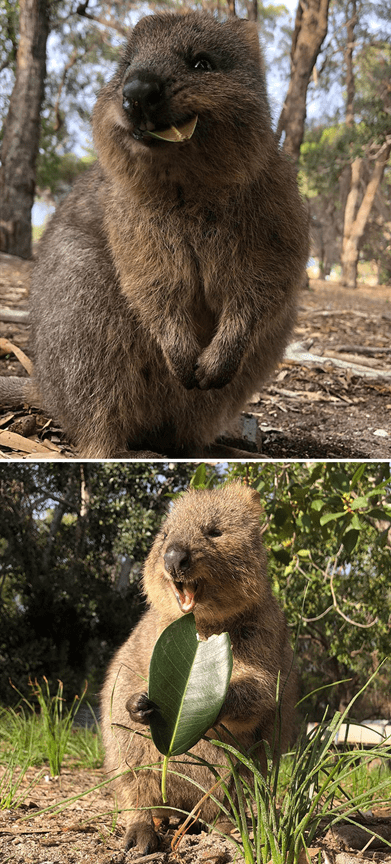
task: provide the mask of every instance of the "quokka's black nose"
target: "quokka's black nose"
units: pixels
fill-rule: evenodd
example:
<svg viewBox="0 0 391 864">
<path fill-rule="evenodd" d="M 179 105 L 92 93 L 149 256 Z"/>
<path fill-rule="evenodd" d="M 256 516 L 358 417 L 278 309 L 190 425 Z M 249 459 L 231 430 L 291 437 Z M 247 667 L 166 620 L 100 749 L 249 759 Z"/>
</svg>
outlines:
<svg viewBox="0 0 391 864">
<path fill-rule="evenodd" d="M 189 568 L 191 559 L 189 550 L 179 544 L 174 543 L 168 547 L 164 556 L 164 561 L 167 571 L 172 574 L 181 571 L 181 572 L 185 571 Z"/>
<path fill-rule="evenodd" d="M 164 86 L 161 79 L 151 73 L 141 72 L 136 72 L 132 78 L 128 79 L 123 88 L 123 106 L 130 117 L 144 117 L 148 119 L 153 111 L 158 107 L 164 96 Z"/>
</svg>

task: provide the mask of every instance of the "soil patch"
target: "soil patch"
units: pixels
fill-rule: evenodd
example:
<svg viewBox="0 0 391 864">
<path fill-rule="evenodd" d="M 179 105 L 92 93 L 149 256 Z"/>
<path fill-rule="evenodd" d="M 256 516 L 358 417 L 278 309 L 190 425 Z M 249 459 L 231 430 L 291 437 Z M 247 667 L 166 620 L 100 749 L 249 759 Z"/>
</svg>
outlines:
<svg viewBox="0 0 391 864">
<path fill-rule="evenodd" d="M 23 805 L 14 809 L 0 811 L 0 861 L 5 864 L 76 864 L 80 862 L 100 864 L 170 864 L 229 864 L 234 861 L 239 864 L 243 863 L 233 842 L 214 834 L 185 835 L 174 853 L 170 847 L 177 825 L 172 821 L 162 837 L 159 851 L 146 857 L 136 849 L 124 854 L 124 831 L 121 820 L 113 811 L 113 800 L 107 786 L 87 792 L 105 780 L 103 770 L 65 769 L 59 778 L 50 778 L 45 769 L 29 768 L 23 785 L 32 784 Z M 363 864 L 367 861 L 381 861 L 391 864 L 391 850 L 377 843 L 373 850 L 359 851 L 368 844 L 369 834 L 352 833 L 351 826 L 345 826 L 346 830 L 336 827 L 326 833 L 326 826 L 321 836 L 312 842 L 311 857 L 317 862 L 321 851 L 323 864 Z M 370 818 L 373 830 L 391 839 L 391 810 L 375 812 Z M 39 811 L 54 804 L 64 804 L 66 799 L 82 794 L 84 796 L 70 802 L 58 813 Z"/>
<path fill-rule="evenodd" d="M 224 438 L 224 442 L 248 452 L 248 458 L 268 459 L 303 458 L 388 459 L 391 448 L 391 287 L 361 285 L 355 290 L 341 288 L 340 284 L 311 279 L 308 289 L 301 293 L 298 318 L 291 345 L 283 361 L 265 387 L 252 398 L 247 410 L 254 420 L 250 440 Z M 16 411 L 0 410 L 0 459 L 77 458 L 77 452 L 66 439 L 55 421 L 38 410 L 24 407 Z M 9 255 L 0 255 L 0 306 L 17 313 L 28 308 L 28 284 L 33 264 Z M 24 321 L 0 319 L 0 336 L 7 339 L 28 353 L 29 325 Z M 27 375 L 19 361 L 8 351 L 0 352 L 0 375 Z M 215 458 L 229 456 L 224 447 L 215 446 L 209 453 Z M 2 431 L 21 436 L 16 438 L 4 436 Z"/>
</svg>

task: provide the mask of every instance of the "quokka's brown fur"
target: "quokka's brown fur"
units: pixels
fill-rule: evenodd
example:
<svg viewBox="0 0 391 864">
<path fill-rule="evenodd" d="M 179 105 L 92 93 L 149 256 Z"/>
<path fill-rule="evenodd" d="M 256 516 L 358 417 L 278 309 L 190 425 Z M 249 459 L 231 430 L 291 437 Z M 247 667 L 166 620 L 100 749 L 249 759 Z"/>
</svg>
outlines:
<svg viewBox="0 0 391 864">
<path fill-rule="evenodd" d="M 42 242 L 31 290 L 35 363 L 35 389 L 44 408 L 61 422 L 82 456 L 100 458 L 144 448 L 171 455 L 195 455 L 226 429 L 280 359 L 294 322 L 295 296 L 307 259 L 307 220 L 292 168 L 278 150 L 271 125 L 256 26 L 235 18 L 222 23 L 206 13 L 170 14 L 146 16 L 132 29 L 115 77 L 100 91 L 93 115 L 94 140 L 99 160 L 78 182 L 56 213 Z M 199 117 L 192 138 L 176 143 L 153 139 L 148 133 L 180 126 Z M 15 380 L 3 386 L 15 403 Z"/>
<path fill-rule="evenodd" d="M 106 753 L 105 770 L 114 777 L 124 772 L 114 783 L 120 807 L 125 810 L 127 847 L 137 844 L 146 854 L 156 848 L 158 841 L 153 825 L 151 810 L 138 810 L 133 808 L 153 807 L 155 816 L 167 816 L 167 811 L 161 810 L 161 771 L 132 771 L 134 767 L 160 762 L 163 758 L 150 740 L 130 730 L 145 732 L 151 706 L 145 693 L 151 655 L 157 638 L 166 626 L 186 612 L 193 611 L 200 638 L 227 631 L 230 635 L 233 654 L 233 671 L 225 702 L 217 720 L 231 731 L 244 749 L 265 738 L 272 745 L 277 740 L 283 750 L 288 745 L 291 734 L 297 682 L 286 621 L 271 591 L 266 572 L 266 559 L 261 540 L 259 494 L 247 487 L 234 483 L 209 491 L 188 491 L 177 502 L 159 531 L 145 564 L 143 583 L 149 606 L 136 628 L 112 660 L 102 692 L 102 729 Z M 168 773 L 168 805 L 190 812 L 203 794 L 187 780 Z M 208 790 L 215 782 L 209 769 L 189 764 L 177 768 Z M 211 763 L 222 764 L 222 753 L 214 745 L 202 740 L 191 750 Z M 203 804 L 201 817 L 210 822 L 216 815 L 216 806 L 209 800 Z M 276 692 L 279 673 L 282 698 L 281 714 L 276 718 Z M 258 752 L 264 765 L 263 745 Z"/>
</svg>

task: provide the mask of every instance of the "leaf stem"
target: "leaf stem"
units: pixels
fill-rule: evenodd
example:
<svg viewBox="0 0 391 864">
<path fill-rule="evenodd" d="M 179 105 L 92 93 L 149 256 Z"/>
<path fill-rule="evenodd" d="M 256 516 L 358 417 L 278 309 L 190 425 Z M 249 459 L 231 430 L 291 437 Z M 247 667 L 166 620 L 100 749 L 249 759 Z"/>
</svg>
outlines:
<svg viewBox="0 0 391 864">
<path fill-rule="evenodd" d="M 168 763 L 169 759 L 169 755 L 165 755 L 164 757 L 162 771 L 161 788 L 163 803 L 167 803 L 166 782 Z"/>
</svg>

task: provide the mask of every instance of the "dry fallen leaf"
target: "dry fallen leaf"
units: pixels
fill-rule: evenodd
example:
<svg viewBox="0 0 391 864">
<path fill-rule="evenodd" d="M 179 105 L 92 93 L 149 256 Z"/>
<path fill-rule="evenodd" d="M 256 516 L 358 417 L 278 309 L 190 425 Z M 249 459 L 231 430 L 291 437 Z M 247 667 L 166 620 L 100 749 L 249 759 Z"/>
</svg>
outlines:
<svg viewBox="0 0 391 864">
<path fill-rule="evenodd" d="M 13 353 L 18 359 L 29 374 L 31 376 L 33 369 L 32 363 L 23 351 L 7 339 L 5 338 L 0 338 L 0 348 L 6 353 Z"/>
<path fill-rule="evenodd" d="M 320 847 L 309 847 L 307 850 L 303 849 L 299 852 L 298 864 L 310 864 L 312 858 L 318 855 L 321 850 Z"/>
<path fill-rule="evenodd" d="M 50 452 L 49 448 L 39 442 L 22 436 L 16 433 L 10 432 L 6 430 L 0 430 L 0 445 L 24 452 L 29 453 L 38 453 L 49 454 Z"/>
</svg>

